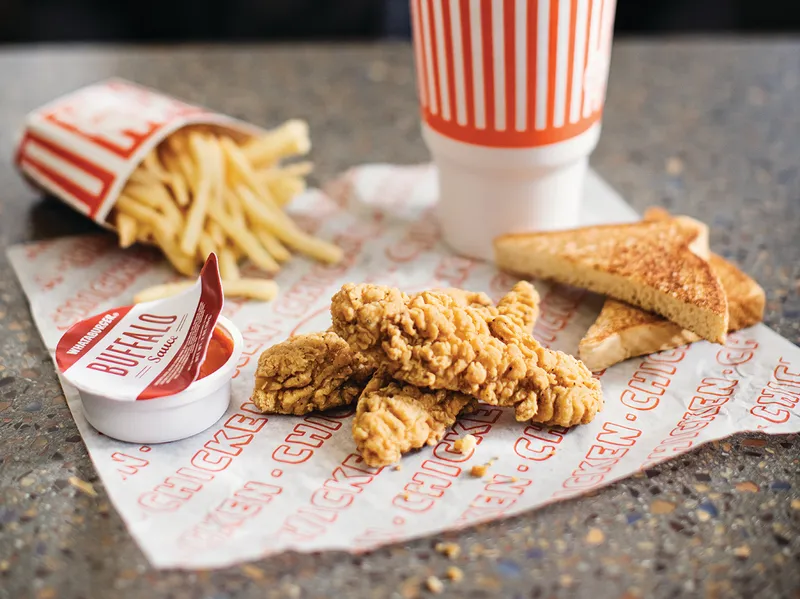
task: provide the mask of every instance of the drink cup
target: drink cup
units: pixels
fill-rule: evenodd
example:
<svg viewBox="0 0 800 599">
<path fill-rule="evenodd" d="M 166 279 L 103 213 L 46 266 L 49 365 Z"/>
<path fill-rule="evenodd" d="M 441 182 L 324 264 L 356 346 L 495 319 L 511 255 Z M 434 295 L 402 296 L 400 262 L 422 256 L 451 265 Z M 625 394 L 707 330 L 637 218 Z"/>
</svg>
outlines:
<svg viewBox="0 0 800 599">
<path fill-rule="evenodd" d="M 417 79 L 422 117 L 422 133 L 439 173 L 439 217 L 445 239 L 458 253 L 484 259 L 492 258 L 492 239 L 504 233 L 565 228 L 577 225 L 589 157 L 599 138 L 613 31 L 615 0 L 410 0 Z"/>
</svg>

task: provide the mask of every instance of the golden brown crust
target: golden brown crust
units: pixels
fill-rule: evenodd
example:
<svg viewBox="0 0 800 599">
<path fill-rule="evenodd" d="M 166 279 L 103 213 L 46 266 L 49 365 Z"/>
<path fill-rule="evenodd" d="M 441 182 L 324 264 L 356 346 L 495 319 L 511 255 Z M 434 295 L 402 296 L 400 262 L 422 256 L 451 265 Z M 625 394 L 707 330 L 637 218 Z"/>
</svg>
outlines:
<svg viewBox="0 0 800 599">
<path fill-rule="evenodd" d="M 727 302 L 721 283 L 707 261 L 696 253 L 703 244 L 697 244 L 702 229 L 678 219 L 585 227 L 574 230 L 505 235 L 494 241 L 498 265 L 502 268 L 527 275 L 544 277 L 580 286 L 634 303 L 643 308 L 670 314 L 713 341 L 721 341 L 727 329 Z"/>
<path fill-rule="evenodd" d="M 594 342 L 601 342 L 618 333 L 622 330 L 640 326 L 647 326 L 657 322 L 669 322 L 657 315 L 629 305 L 609 297 L 604 303 L 600 313 L 585 335 L 583 340 L 590 340 Z"/>
<path fill-rule="evenodd" d="M 456 288 L 435 289 L 432 291 L 440 291 L 452 297 L 459 306 L 477 309 L 486 319 L 502 314 L 506 315 L 515 320 L 516 324 L 528 332 L 532 332 L 539 313 L 539 306 L 540 298 L 538 293 L 532 285 L 526 285 L 513 289 L 503 297 L 496 307 L 486 293 L 469 291 Z"/>
<path fill-rule="evenodd" d="M 657 315 L 609 298 L 605 303 L 598 317 L 580 343 L 580 357 L 593 369 L 602 369 L 633 356 L 648 354 L 697 341 L 700 337 Z M 762 320 L 765 301 L 764 291 L 757 283 L 734 265 L 715 254 L 709 254 L 709 264 L 719 279 L 727 297 L 729 314 L 728 330 L 732 332 L 756 324 Z M 673 218 L 662 208 L 650 208 L 645 213 L 644 220 L 655 221 Z M 687 217 L 676 217 L 693 222 Z"/>
<path fill-rule="evenodd" d="M 461 305 L 451 297 L 438 292 L 423 292 L 409 296 L 395 289 L 365 284 L 347 284 L 335 295 L 332 302 L 333 329 L 347 341 L 354 350 L 361 352 L 370 360 L 384 367 L 392 377 L 417 386 L 459 392 L 493 405 L 515 406 L 518 420 L 531 419 L 566 426 L 587 422 L 602 405 L 600 385 L 582 363 L 571 356 L 544 348 L 520 326 L 519 311 L 513 310 L 487 319 L 481 311 Z M 520 281 L 511 292 L 521 297 L 533 297 L 530 284 Z"/>
<path fill-rule="evenodd" d="M 712 254 L 710 260 L 712 267 L 718 275 L 727 295 L 730 315 L 728 330 L 732 332 L 754 325 L 762 321 L 765 302 L 764 291 L 756 282 L 732 264 L 716 254 Z M 599 316 L 584 337 L 598 343 L 622 330 L 659 323 L 669 322 L 657 315 L 609 298 L 604 304 Z M 671 327 L 680 330 L 678 324 Z"/>
<path fill-rule="evenodd" d="M 731 263 L 716 254 L 712 254 L 710 258 L 711 265 L 719 277 L 728 298 L 729 318 L 729 331 L 735 331 L 752 326 L 762 321 L 765 307 L 765 293 L 763 289 L 757 282 Z"/>
<path fill-rule="evenodd" d="M 765 293 L 758 283 L 734 265 L 717 254 L 709 253 L 707 256 L 712 269 L 718 277 L 727 296 L 729 314 L 728 331 L 733 332 L 753 325 L 762 321 L 765 304 Z M 651 207 L 646 210 L 643 217 L 644 221 L 663 221 L 673 218 L 668 211 L 660 207 Z M 679 216 L 675 219 L 702 224 L 687 217 Z"/>
<path fill-rule="evenodd" d="M 532 285 L 526 283 L 515 285 L 500 301 L 497 306 L 497 314 L 506 316 L 512 320 L 516 326 L 520 327 L 525 332 L 532 333 L 536 321 L 539 315 L 539 308 L 540 298 L 538 293 Z"/>
<path fill-rule="evenodd" d="M 374 371 L 373 367 L 351 349 L 346 342 L 332 331 L 296 336 L 265 350 L 260 357 L 252 400 L 259 409 L 266 413 L 302 415 L 317 410 L 323 410 L 349 404 L 356 400 Z"/>
<path fill-rule="evenodd" d="M 568 231 L 543 232 L 534 234 L 512 234 L 499 237 L 496 243 L 500 246 L 511 240 L 534 241 L 538 250 L 556 254 L 569 262 L 639 282 L 702 308 L 722 315 L 727 309 L 718 279 L 707 262 L 689 250 L 689 246 L 696 236 L 696 232 L 682 226 L 674 220 L 664 221 L 592 226 Z"/>
<path fill-rule="evenodd" d="M 395 381 L 385 371 L 380 371 L 373 376 L 359 399 L 353 425 L 353 437 L 359 451 L 367 464 L 373 467 L 386 466 L 399 460 L 402 454 L 438 442 L 460 414 L 470 411 L 477 403 L 469 396 L 444 390 L 430 390 Z"/>
<path fill-rule="evenodd" d="M 669 212 L 660 207 L 651 207 L 646 210 L 643 216 L 643 221 L 668 221 L 674 219 L 681 226 L 689 231 L 693 232 L 696 236 L 688 247 L 696 254 L 704 259 L 708 260 L 710 255 L 709 246 L 709 236 L 708 227 L 703 223 L 691 217 L 682 215 L 673 217 Z"/>
<path fill-rule="evenodd" d="M 474 308 L 487 308 L 491 313 L 491 309 L 494 308 L 494 304 L 490 297 L 485 293 L 466 290 L 453 287 L 433 290 L 450 295 L 459 305 L 466 306 L 470 306 Z"/>
<path fill-rule="evenodd" d="M 259 408 L 266 413 L 302 415 L 315 410 L 324 410 L 352 403 L 356 400 L 374 372 L 374 365 L 369 364 L 364 356 L 350 349 L 349 345 L 332 331 L 296 336 L 269 348 L 262 353 L 256 373 L 256 381 L 252 399 Z M 454 299 L 459 305 L 470 306 L 489 317 L 498 313 L 487 294 L 450 288 L 442 291 Z"/>
<path fill-rule="evenodd" d="M 645 210 L 642 220 L 649 221 L 661 221 L 668 220 L 672 218 L 672 214 L 664 208 L 659 206 L 651 206 Z"/>
</svg>

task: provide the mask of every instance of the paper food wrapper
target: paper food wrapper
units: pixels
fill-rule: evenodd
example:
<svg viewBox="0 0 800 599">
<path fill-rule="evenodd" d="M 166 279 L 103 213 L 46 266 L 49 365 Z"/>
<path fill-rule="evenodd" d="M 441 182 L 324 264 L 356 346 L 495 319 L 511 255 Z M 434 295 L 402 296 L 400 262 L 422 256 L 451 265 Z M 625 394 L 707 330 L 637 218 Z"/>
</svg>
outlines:
<svg viewBox="0 0 800 599">
<path fill-rule="evenodd" d="M 194 105 L 189 104 L 141 86 L 119 79 L 112 79 L 83 88 L 60 98 L 30 113 L 26 118 L 24 129 L 16 150 L 15 161 L 18 167 L 33 184 L 49 192 L 98 223 L 106 225 L 106 218 L 131 174 L 149 152 L 176 130 L 189 125 L 213 125 L 238 136 L 253 135 L 261 131 L 257 127 Z"/>
<path fill-rule="evenodd" d="M 233 381 L 233 397 L 229 410 L 213 427 L 189 439 L 164 445 L 140 446 L 114 441 L 97 433 L 85 420 L 76 390 L 64 382 L 67 401 L 109 496 L 144 552 L 156 567 L 214 568 L 288 549 L 306 552 L 333 549 L 355 552 L 513 515 L 595 489 L 708 442 L 740 431 L 800 432 L 800 349 L 762 325 L 729 335 L 725 347 L 703 342 L 628 361 L 599 374 L 607 404 L 591 424 L 568 430 L 515 422 L 512 411 L 486 406 L 460 420 L 440 443 L 404 457 L 402 470 L 368 468 L 354 449 L 349 413 L 320 413 L 302 417 L 261 415 L 249 400 L 260 351 L 294 334 L 323 330 L 330 324 L 329 300 L 343 283 L 367 281 L 396 286 L 408 291 L 451 286 L 484 291 L 497 300 L 515 281 L 490 265 L 455 256 L 442 243 L 432 211 L 435 200 L 435 171 L 430 167 L 366 166 L 349 172 L 323 192 L 311 191 L 298 198 L 290 208 L 300 223 L 344 248 L 347 258 L 338 266 L 325 266 L 296 258 L 276 277 L 282 291 L 272 303 L 227 302 L 223 313 L 240 328 L 246 344 Z M 167 264 L 148 249 L 117 250 L 106 235 L 49 240 L 12 248 L 9 252 L 44 341 L 52 352 L 60 336 L 77 320 L 130 301 L 136 291 L 174 276 Z M 547 346 L 576 354 L 578 342 L 598 314 L 603 299 L 576 289 L 534 282 L 543 299 L 535 336 Z M 628 205 L 594 174 L 589 174 L 585 200 L 586 223 L 630 221 L 637 217 Z M 453 450 L 454 440 L 466 434 L 473 434 L 480 442 L 468 456 Z M 497 458 L 484 479 L 469 476 L 469 467 Z"/>
</svg>

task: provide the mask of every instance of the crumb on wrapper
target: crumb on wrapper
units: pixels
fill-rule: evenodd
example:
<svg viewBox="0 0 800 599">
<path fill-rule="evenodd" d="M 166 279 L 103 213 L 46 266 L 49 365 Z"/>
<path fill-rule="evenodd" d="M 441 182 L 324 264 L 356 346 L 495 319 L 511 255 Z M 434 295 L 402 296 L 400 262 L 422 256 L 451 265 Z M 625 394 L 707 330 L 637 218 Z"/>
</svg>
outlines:
<svg viewBox="0 0 800 599">
<path fill-rule="evenodd" d="M 470 471 L 470 475 L 477 478 L 483 477 L 487 473 L 489 466 L 488 464 L 482 464 L 478 465 L 473 465 Z"/>
<path fill-rule="evenodd" d="M 461 554 L 461 549 L 459 545 L 455 543 L 449 542 L 440 542 L 435 545 L 435 549 L 437 552 L 447 556 L 448 558 L 453 559 L 457 558 Z"/>
<path fill-rule="evenodd" d="M 470 434 L 468 434 L 463 437 L 456 440 L 453 446 L 454 450 L 462 454 L 462 455 L 470 453 L 474 449 L 477 444 L 477 440 L 476 437 Z"/>
</svg>

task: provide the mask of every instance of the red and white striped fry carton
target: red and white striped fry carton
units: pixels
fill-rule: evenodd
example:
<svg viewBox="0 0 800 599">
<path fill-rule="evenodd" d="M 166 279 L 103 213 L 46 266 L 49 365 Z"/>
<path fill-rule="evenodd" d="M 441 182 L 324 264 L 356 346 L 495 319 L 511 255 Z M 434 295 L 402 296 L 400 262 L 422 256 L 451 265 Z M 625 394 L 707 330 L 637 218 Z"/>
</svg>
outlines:
<svg viewBox="0 0 800 599">
<path fill-rule="evenodd" d="M 440 193 L 439 209 L 445 238 L 458 251 L 476 257 L 491 259 L 493 238 L 504 233 L 576 226 L 589 155 L 598 142 L 609 63 L 616 0 L 410 0 L 418 87 L 423 124 L 423 134 L 438 168 Z"/>
<path fill-rule="evenodd" d="M 252 135 L 261 131 L 256 127 L 120 79 L 114 79 L 88 86 L 58 99 L 28 114 L 16 153 L 15 163 L 30 181 L 99 223 L 106 225 L 106 218 L 130 175 L 149 152 L 173 132 L 187 125 L 198 124 L 214 125 L 239 135 Z"/>
</svg>

